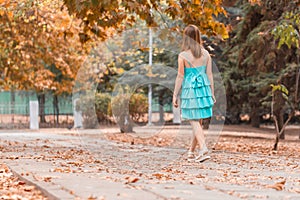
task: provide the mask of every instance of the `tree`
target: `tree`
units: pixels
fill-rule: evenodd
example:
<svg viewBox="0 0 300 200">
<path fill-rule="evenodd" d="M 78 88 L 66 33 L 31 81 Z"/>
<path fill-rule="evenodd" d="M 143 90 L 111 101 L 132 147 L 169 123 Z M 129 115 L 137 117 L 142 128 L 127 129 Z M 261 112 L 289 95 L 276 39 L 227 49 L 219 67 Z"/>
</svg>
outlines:
<svg viewBox="0 0 300 200">
<path fill-rule="evenodd" d="M 231 114 L 232 118 L 237 117 L 243 112 L 250 113 L 251 122 L 252 126 L 259 127 L 262 115 L 270 112 L 271 99 L 266 94 L 270 93 L 269 86 L 271 83 L 275 84 L 278 80 L 286 86 L 293 96 L 295 89 L 295 80 L 297 69 L 297 56 L 299 56 L 298 46 L 299 38 L 299 14 L 299 1 L 285 1 L 281 0 L 271 1 L 256 1 L 251 4 L 247 2 L 243 5 L 245 14 L 232 33 L 234 35 L 228 41 L 228 46 L 224 53 L 224 75 L 227 86 L 228 110 Z M 239 121 L 236 119 L 231 119 L 231 121 Z M 282 28 L 286 26 L 288 30 Z"/>
<path fill-rule="evenodd" d="M 226 26 L 218 21 L 219 16 L 225 16 L 226 12 L 221 5 L 222 1 L 217 0 L 195 1 L 156 1 L 152 0 L 132 1 L 100 1 L 96 0 L 92 1 L 76 1 L 64 0 L 65 4 L 71 14 L 82 20 L 82 26 L 81 41 L 88 42 L 92 36 L 96 36 L 103 40 L 110 38 L 117 32 L 119 33 L 143 22 L 148 26 L 155 27 L 159 29 L 154 41 L 164 41 L 168 40 L 167 36 L 169 32 L 175 32 L 180 36 L 183 27 L 187 24 L 192 23 L 198 25 L 201 29 L 202 33 L 211 36 L 216 36 L 221 39 L 228 37 Z M 106 87 L 113 83 L 115 79 L 112 75 L 116 75 L 130 69 L 141 61 L 148 64 L 148 48 L 140 44 L 132 45 L 132 42 L 138 42 L 143 43 L 145 38 L 136 38 L 134 32 L 131 37 L 128 33 L 128 37 L 123 44 L 116 44 L 115 46 L 120 49 L 121 53 L 126 52 L 123 56 L 115 50 L 113 44 L 108 45 L 104 48 L 110 48 L 113 55 L 113 59 L 105 64 L 106 68 L 104 73 L 100 69 L 101 79 L 97 89 L 104 90 L 114 87 Z M 166 51 L 161 47 L 158 47 L 153 49 L 159 51 L 158 56 L 154 57 L 154 62 L 161 60 L 167 66 L 176 66 L 177 54 L 176 55 Z M 162 91 L 167 89 L 158 86 L 158 93 L 161 93 L 168 94 Z M 174 49 L 179 50 L 177 43 Z M 113 73 L 118 69 L 120 73 Z M 133 49 L 128 49 L 128 46 L 132 48 L 134 45 Z M 173 43 L 175 45 L 176 39 Z"/>
<path fill-rule="evenodd" d="M 284 112 L 286 109 L 285 103 L 288 102 L 288 98 L 289 92 L 286 87 L 279 82 L 277 85 L 275 85 L 271 84 L 272 90 L 272 113 L 274 120 L 276 124 L 276 130 L 277 128 L 280 133 L 281 131 L 280 138 L 281 139 L 285 139 L 283 127 L 284 123 Z"/>
<path fill-rule="evenodd" d="M 220 15 L 226 15 L 226 13 L 222 6 L 222 0 L 191 1 L 183 0 L 169 0 L 165 1 L 147 0 L 134 1 L 128 0 L 121 1 L 115 0 L 106 1 L 102 0 L 83 1 L 63 0 L 68 9 L 70 14 L 73 15 L 82 20 L 83 24 L 83 33 L 81 33 L 81 41 L 88 41 L 92 35 L 96 35 L 104 40 L 112 35 L 116 32 L 122 32 L 126 27 L 134 25 L 138 19 L 145 21 L 148 26 L 158 26 L 159 24 L 155 14 L 156 13 L 162 17 L 166 15 L 173 19 L 180 20 L 185 24 L 189 24 L 191 23 L 201 27 L 201 31 L 205 34 L 210 35 L 219 35 L 223 38 L 227 38 L 228 34 L 225 25 L 217 21 L 216 17 Z M 169 29 L 178 30 L 178 24 L 173 24 Z"/>
<path fill-rule="evenodd" d="M 0 47 L 0 77 L 0 88 L 3 90 L 15 89 L 13 90 L 32 90 L 37 92 L 40 102 L 42 103 L 46 92 L 53 92 L 54 95 L 58 95 L 71 92 L 77 72 L 86 54 L 86 50 L 79 41 L 78 30 L 79 23 L 78 20 L 74 20 L 65 9 L 61 9 L 62 1 L 58 0 L 52 1 L 28 1 L 24 0 L 18 1 L 8 0 L 4 0 L 0 2 L 1 7 L 0 10 Z M 43 114 L 43 107 L 40 107 L 40 113 Z M 45 121 L 42 115 L 40 121 Z M 57 71 L 53 71 L 54 67 Z"/>
</svg>

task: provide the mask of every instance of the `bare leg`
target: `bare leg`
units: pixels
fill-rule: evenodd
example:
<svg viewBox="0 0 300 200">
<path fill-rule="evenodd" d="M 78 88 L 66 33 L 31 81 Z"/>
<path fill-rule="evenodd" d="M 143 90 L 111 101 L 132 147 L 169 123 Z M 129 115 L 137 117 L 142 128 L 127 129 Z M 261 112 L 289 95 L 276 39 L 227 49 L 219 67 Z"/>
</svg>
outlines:
<svg viewBox="0 0 300 200">
<path fill-rule="evenodd" d="M 193 137 L 190 148 L 189 147 L 189 151 L 194 152 L 197 145 L 198 144 L 195 134 L 193 134 Z M 202 122 L 203 122 L 201 118 L 199 121 L 200 126 L 202 127 Z"/>
<path fill-rule="evenodd" d="M 202 128 L 203 122 L 203 120 L 201 119 L 199 119 L 199 122 Z"/>
<path fill-rule="evenodd" d="M 196 143 L 196 144 L 198 143 L 200 147 L 200 149 L 202 149 L 205 143 L 204 133 L 202 127 L 198 121 L 195 121 L 191 120 L 190 122 L 192 126 L 194 137 L 192 142 L 191 149 L 192 149 L 194 144 Z"/>
<path fill-rule="evenodd" d="M 191 145 L 189 149 L 189 151 L 194 152 L 198 142 L 197 141 L 197 140 L 194 134 L 193 133 L 193 137 Z"/>
</svg>

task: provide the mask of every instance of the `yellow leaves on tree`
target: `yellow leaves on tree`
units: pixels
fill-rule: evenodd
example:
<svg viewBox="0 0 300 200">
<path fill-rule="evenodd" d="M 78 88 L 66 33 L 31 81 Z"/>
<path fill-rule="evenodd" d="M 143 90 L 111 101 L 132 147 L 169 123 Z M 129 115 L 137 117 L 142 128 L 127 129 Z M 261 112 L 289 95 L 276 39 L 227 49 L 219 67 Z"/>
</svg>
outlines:
<svg viewBox="0 0 300 200">
<path fill-rule="evenodd" d="M 256 4 L 260 5 L 261 4 L 261 0 L 248 0 L 252 5 Z"/>
<path fill-rule="evenodd" d="M 77 72 L 85 56 L 85 51 L 79 41 L 78 34 L 80 30 L 78 20 L 74 20 L 65 9 L 61 9 L 63 1 L 58 0 L 50 1 L 25 1 L 27 0 L 15 1 L 7 0 L 5 1 L 0 1 L 0 29 L 5 31 L 0 31 L 0 89 L 8 90 L 12 88 L 17 89 L 25 89 L 38 91 L 52 90 L 57 94 L 72 91 L 73 83 Z"/>
<path fill-rule="evenodd" d="M 165 19 L 161 20 L 158 16 L 162 18 L 167 17 L 184 22 L 186 24 L 194 24 L 200 27 L 202 32 L 210 36 L 215 35 L 219 36 L 222 38 L 228 38 L 228 34 L 226 26 L 215 19 L 220 15 L 226 15 L 226 12 L 222 6 L 222 0 L 201 0 L 185 1 L 169 0 L 165 1 L 145 0 L 136 1 L 126 0 L 122 1 L 114 0 L 109 1 L 97 0 L 81 2 L 69 0 L 64 0 L 64 2 L 71 14 L 73 14 L 84 22 L 84 32 L 88 34 L 93 33 L 100 37 L 101 39 L 105 39 L 110 35 L 106 34 L 108 30 L 115 30 L 119 32 L 125 29 L 127 25 L 132 26 L 139 18 L 146 22 L 148 26 L 158 26 L 160 21 L 165 21 Z M 180 25 L 177 23 L 167 26 L 172 30 Z"/>
</svg>

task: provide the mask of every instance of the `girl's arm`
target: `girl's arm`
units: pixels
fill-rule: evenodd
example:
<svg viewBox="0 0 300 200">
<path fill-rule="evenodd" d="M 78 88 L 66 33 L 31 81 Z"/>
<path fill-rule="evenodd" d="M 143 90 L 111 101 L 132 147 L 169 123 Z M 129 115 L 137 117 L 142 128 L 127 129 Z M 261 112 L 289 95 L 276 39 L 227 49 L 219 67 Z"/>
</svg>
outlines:
<svg viewBox="0 0 300 200">
<path fill-rule="evenodd" d="M 175 86 L 173 96 L 173 103 L 174 107 L 178 107 L 178 100 L 177 102 L 179 92 L 182 85 L 182 83 L 184 75 L 184 61 L 180 54 L 179 53 L 178 60 L 178 72 L 175 82 Z"/>
<path fill-rule="evenodd" d="M 207 51 L 208 56 L 207 67 L 206 72 L 210 82 L 211 92 L 212 90 L 212 97 L 214 101 L 215 104 L 216 101 L 214 93 L 214 83 L 212 69 L 212 60 L 210 55 Z"/>
</svg>

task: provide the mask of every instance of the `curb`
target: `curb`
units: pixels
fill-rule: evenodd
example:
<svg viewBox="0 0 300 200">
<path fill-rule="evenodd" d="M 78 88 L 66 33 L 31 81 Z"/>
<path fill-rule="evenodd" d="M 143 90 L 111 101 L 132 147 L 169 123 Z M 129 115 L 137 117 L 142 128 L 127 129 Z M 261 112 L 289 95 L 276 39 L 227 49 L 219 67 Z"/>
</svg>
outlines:
<svg viewBox="0 0 300 200">
<path fill-rule="evenodd" d="M 43 196 L 47 198 L 49 200 L 59 200 L 61 199 L 52 194 L 42 187 L 35 183 L 25 178 L 13 170 L 9 165 L 5 163 L 9 169 L 10 169 L 14 176 L 19 177 L 17 178 L 29 185 L 31 185 L 35 187 L 41 192 Z"/>
</svg>

